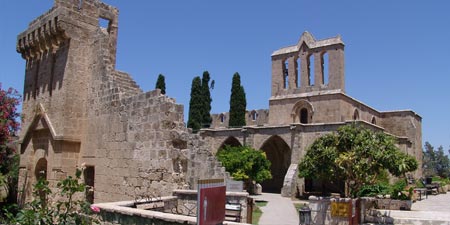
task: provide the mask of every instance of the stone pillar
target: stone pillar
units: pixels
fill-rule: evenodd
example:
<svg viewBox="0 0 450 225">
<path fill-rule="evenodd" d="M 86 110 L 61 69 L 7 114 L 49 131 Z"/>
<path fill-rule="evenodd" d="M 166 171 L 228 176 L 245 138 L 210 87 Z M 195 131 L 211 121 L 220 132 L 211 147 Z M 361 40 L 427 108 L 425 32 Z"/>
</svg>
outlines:
<svg viewBox="0 0 450 225">
<path fill-rule="evenodd" d="M 281 58 L 274 58 L 273 56 L 272 61 L 272 96 L 275 96 L 280 94 L 280 92 L 283 88 L 283 76 L 284 76 L 283 72 L 283 68 L 284 60 Z"/>
<path fill-rule="evenodd" d="M 319 87 L 324 83 L 323 74 L 322 59 L 321 52 L 315 52 L 314 55 L 314 86 Z"/>
<path fill-rule="evenodd" d="M 309 79 L 308 62 L 308 54 L 304 53 L 303 52 L 300 56 L 301 62 L 301 73 L 300 71 L 301 78 L 300 76 L 301 87 L 304 88 L 309 86 Z"/>
<path fill-rule="evenodd" d="M 289 85 L 288 89 L 293 89 L 297 88 L 297 81 L 298 77 L 297 70 L 297 62 L 296 60 L 297 58 L 293 56 L 292 56 L 288 58 L 288 69 L 289 79 L 288 83 Z"/>
</svg>

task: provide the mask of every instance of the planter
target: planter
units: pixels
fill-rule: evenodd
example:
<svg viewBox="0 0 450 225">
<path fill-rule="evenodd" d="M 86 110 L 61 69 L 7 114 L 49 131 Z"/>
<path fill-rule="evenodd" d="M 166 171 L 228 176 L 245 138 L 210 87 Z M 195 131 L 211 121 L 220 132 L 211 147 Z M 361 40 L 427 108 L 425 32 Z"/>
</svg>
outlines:
<svg viewBox="0 0 450 225">
<path fill-rule="evenodd" d="M 412 200 L 404 200 L 386 199 L 377 199 L 377 209 L 396 210 L 411 210 L 412 202 Z"/>
</svg>

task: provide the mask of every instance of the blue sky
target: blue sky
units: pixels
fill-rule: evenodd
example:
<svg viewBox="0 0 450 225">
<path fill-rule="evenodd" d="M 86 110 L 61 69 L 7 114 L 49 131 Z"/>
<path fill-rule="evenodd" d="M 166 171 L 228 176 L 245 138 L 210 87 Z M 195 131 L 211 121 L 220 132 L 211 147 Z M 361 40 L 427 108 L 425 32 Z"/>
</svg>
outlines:
<svg viewBox="0 0 450 225">
<path fill-rule="evenodd" d="M 212 113 L 228 112 L 232 74 L 239 71 L 247 96 L 247 109 L 267 108 L 270 95 L 271 65 L 271 53 L 279 48 L 296 44 L 305 29 L 312 33 L 316 39 L 323 39 L 340 34 L 345 44 L 346 92 L 351 96 L 381 111 L 411 109 L 423 117 L 423 142 L 428 141 L 435 146 L 443 145 L 445 150 L 450 148 L 450 105 L 448 88 L 450 81 L 450 1 L 435 1 L 431 4 L 425 1 L 396 0 L 364 1 L 307 1 L 303 0 L 263 1 L 250 0 L 246 1 L 231 0 L 227 1 L 184 1 L 104 0 L 120 9 L 117 69 L 130 73 L 144 91 L 153 90 L 159 72 L 165 74 L 167 94 L 185 106 L 185 118 L 187 114 L 192 77 L 201 75 L 204 70 L 208 70 L 215 81 L 215 88 L 212 92 Z M 4 87 L 13 87 L 23 92 L 24 61 L 15 51 L 16 35 L 27 28 L 29 22 L 49 9 L 54 0 L 16 0 L 12 1 L 0 0 L 0 81 Z"/>
</svg>

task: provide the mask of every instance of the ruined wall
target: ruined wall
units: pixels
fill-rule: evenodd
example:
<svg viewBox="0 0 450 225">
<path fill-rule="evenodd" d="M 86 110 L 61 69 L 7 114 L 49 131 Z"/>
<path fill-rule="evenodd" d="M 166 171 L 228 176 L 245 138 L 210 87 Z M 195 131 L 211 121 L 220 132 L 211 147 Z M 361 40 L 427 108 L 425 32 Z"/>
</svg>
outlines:
<svg viewBox="0 0 450 225">
<path fill-rule="evenodd" d="M 128 73 L 115 70 L 115 58 L 118 27 L 118 10 L 97 0 L 73 1 L 62 1 L 56 0 L 53 8 L 47 13 L 31 23 L 27 31 L 19 35 L 17 48 L 27 61 L 27 66 L 25 78 L 24 113 L 27 118 L 21 136 L 21 151 L 20 184 L 26 188 L 25 198 L 30 196 L 32 186 L 41 171 L 46 179 L 54 184 L 69 175 L 73 175 L 76 168 L 85 165 L 94 170 L 93 185 L 95 202 L 128 200 L 138 198 L 144 194 L 154 196 L 169 195 L 173 189 L 188 188 L 195 188 L 197 180 L 201 178 L 226 178 L 227 175 L 200 136 L 191 134 L 185 126 L 183 119 L 183 106 L 175 103 L 174 99 L 161 94 L 159 90 L 144 93 Z M 110 22 L 107 27 L 99 27 L 99 19 L 105 19 Z"/>
<path fill-rule="evenodd" d="M 269 110 L 265 109 L 258 109 L 256 110 L 247 110 L 245 114 L 245 119 L 247 127 L 248 126 L 262 126 L 268 123 L 269 115 Z M 229 115 L 228 111 L 223 113 L 217 114 L 211 114 L 212 122 L 210 126 L 210 128 L 228 128 L 229 119 Z"/>
</svg>

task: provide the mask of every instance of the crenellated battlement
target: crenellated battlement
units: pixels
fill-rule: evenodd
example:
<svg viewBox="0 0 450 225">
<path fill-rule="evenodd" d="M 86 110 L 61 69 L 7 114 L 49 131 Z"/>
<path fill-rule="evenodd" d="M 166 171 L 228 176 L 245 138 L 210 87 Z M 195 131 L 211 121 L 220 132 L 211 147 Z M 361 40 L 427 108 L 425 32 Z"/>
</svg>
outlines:
<svg viewBox="0 0 450 225">
<path fill-rule="evenodd" d="M 31 58 L 39 57 L 46 51 L 52 50 L 52 52 L 56 52 L 60 45 L 64 40 L 68 38 L 65 32 L 63 24 L 57 19 L 61 12 L 61 9 L 57 8 L 52 8 L 49 12 L 32 22 L 27 30 L 18 35 L 16 48 L 17 52 L 21 54 L 24 59 L 28 60 Z"/>
</svg>

